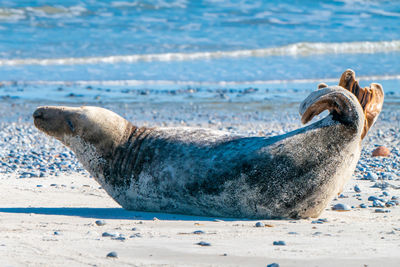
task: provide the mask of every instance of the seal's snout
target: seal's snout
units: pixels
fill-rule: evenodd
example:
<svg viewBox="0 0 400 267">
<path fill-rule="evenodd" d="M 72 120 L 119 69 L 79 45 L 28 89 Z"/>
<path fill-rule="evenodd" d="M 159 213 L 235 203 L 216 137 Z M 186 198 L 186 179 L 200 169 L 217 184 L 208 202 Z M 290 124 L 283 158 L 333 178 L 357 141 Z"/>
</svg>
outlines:
<svg viewBox="0 0 400 267">
<path fill-rule="evenodd" d="M 40 108 L 39 108 L 35 110 L 33 114 L 33 118 L 36 119 L 41 119 L 43 118 L 43 114 L 44 114 L 42 109 Z"/>
</svg>

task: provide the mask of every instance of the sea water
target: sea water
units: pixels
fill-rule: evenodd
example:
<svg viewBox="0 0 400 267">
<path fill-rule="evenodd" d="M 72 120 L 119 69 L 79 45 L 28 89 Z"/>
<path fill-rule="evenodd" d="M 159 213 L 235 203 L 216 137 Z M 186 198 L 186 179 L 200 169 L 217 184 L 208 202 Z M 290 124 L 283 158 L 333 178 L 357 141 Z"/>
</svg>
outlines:
<svg viewBox="0 0 400 267">
<path fill-rule="evenodd" d="M 348 68 L 355 70 L 362 86 L 368 86 L 370 82 L 380 82 L 386 91 L 386 101 L 395 105 L 399 104 L 400 94 L 400 6 L 397 1 L 248 1 L 226 0 L 192 1 L 181 0 L 127 1 L 96 0 L 32 1 L 2 1 L 0 3 L 0 101 L 6 100 L 87 103 L 117 102 L 220 101 L 265 102 L 270 104 L 291 102 L 298 103 L 321 82 L 336 84 L 342 72 Z"/>
</svg>

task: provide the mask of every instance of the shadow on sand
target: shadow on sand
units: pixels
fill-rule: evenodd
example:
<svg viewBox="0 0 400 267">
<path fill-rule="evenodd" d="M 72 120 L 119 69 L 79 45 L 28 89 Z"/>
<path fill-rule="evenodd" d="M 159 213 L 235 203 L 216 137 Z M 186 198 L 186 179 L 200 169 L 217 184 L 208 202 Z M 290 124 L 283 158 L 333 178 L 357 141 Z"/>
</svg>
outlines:
<svg viewBox="0 0 400 267">
<path fill-rule="evenodd" d="M 221 220 L 225 221 L 248 220 L 246 219 L 224 218 L 219 218 L 195 216 L 184 215 L 176 214 L 130 211 L 120 208 L 93 208 L 55 207 L 11 207 L 9 208 L 0 208 L 0 213 L 36 214 L 43 215 L 50 215 L 73 216 L 85 218 L 102 219 L 111 219 L 134 220 L 153 220 L 155 217 L 160 220 L 190 221 L 214 221 Z"/>
</svg>

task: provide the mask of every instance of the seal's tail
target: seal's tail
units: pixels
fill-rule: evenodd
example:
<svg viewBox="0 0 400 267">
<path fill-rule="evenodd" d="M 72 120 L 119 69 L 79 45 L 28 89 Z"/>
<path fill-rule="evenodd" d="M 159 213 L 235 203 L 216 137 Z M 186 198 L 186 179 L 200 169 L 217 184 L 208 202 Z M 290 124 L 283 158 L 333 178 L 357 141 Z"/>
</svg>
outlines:
<svg viewBox="0 0 400 267">
<path fill-rule="evenodd" d="M 381 85 L 376 83 L 372 83 L 369 87 L 361 88 L 358 82 L 355 77 L 355 73 L 352 69 L 347 69 L 342 75 L 340 79 L 339 85 L 353 93 L 357 98 L 361 105 L 365 115 L 364 127 L 363 129 L 362 138 L 364 138 L 367 133 L 369 129 L 375 122 L 380 112 L 381 112 L 384 99 L 384 94 L 383 89 Z"/>
<path fill-rule="evenodd" d="M 362 108 L 354 94 L 339 86 L 333 86 L 331 87 L 325 87 L 319 90 L 313 92 L 301 103 L 300 108 L 301 121 L 304 124 L 308 122 L 315 116 L 326 110 L 329 110 L 333 120 L 338 121 L 343 124 L 347 125 L 354 126 L 358 129 L 361 135 L 362 127 L 364 124 L 364 116 Z"/>
</svg>

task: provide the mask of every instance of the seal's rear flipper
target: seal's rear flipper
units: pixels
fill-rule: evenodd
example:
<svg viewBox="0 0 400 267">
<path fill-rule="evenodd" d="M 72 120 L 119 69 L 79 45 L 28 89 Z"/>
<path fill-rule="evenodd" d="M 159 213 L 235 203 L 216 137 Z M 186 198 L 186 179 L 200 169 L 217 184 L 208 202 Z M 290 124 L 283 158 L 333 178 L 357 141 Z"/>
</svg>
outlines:
<svg viewBox="0 0 400 267">
<path fill-rule="evenodd" d="M 360 103 L 365 115 L 364 127 L 362 135 L 362 139 L 364 138 L 369 129 L 375 122 L 380 112 L 381 112 L 384 98 L 384 94 L 383 89 L 381 85 L 376 83 L 372 83 L 369 87 L 361 88 L 358 82 L 355 78 L 355 73 L 352 69 L 347 69 L 342 75 L 340 79 L 339 85 L 353 93 L 356 96 Z"/>
</svg>

